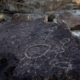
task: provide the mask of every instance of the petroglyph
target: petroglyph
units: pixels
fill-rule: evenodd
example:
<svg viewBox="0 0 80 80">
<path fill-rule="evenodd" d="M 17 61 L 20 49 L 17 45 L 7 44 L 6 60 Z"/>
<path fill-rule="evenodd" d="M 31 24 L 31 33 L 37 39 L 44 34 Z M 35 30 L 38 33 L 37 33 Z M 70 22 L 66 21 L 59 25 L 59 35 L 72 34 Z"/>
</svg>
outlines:
<svg viewBox="0 0 80 80">
<path fill-rule="evenodd" d="M 31 46 L 24 52 L 26 52 L 25 55 L 25 57 L 30 58 L 36 58 L 41 57 L 47 53 L 50 49 L 51 46 L 50 46 L 46 44 L 36 44 Z M 31 51 L 31 52 L 30 53 L 30 51 Z"/>
<path fill-rule="evenodd" d="M 60 24 L 50 23 L 45 23 L 44 20 L 43 20 L 39 18 L 39 19 L 32 21 L 24 22 L 17 24 L 11 26 L 11 23 L 3 24 L 1 29 L 0 30 L 0 56 L 3 53 L 7 55 L 8 54 L 10 53 L 14 55 L 18 58 L 19 62 L 17 66 L 15 68 L 13 73 L 11 77 L 12 79 L 12 76 L 17 77 L 23 79 L 25 78 L 23 77 L 24 75 L 26 80 L 27 78 L 28 77 L 36 77 L 37 75 L 38 79 L 36 80 L 39 80 L 39 76 L 43 76 L 41 77 L 56 75 L 61 71 L 61 72 L 66 74 L 67 73 L 72 70 L 76 69 L 77 73 L 78 72 L 80 72 L 80 65 L 79 67 L 80 59 L 80 42 L 79 38 L 76 37 L 72 35 L 69 29 L 65 23 Z M 7 35 L 2 35 L 2 34 L 6 34 Z M 9 29 L 8 30 L 8 31 L 5 30 Z M 38 8 L 37 5 L 36 7 Z"/>
</svg>

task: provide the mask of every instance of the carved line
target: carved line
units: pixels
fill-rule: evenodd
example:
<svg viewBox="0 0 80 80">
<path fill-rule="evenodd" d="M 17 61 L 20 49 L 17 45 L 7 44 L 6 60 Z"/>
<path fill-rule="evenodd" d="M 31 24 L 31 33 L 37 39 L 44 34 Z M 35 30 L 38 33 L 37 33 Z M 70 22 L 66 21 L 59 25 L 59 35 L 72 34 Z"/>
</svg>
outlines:
<svg viewBox="0 0 80 80">
<path fill-rule="evenodd" d="M 46 44 L 36 44 L 29 47 L 29 48 L 32 47 L 40 45 L 43 46 L 48 46 L 49 48 L 43 53 L 42 54 L 42 55 L 35 57 L 31 57 L 26 54 L 28 53 L 26 53 L 28 49 L 28 47 L 24 54 L 26 58 L 32 59 L 33 58 L 38 58 L 43 56 L 44 55 L 50 50 L 51 46 Z"/>
<path fill-rule="evenodd" d="M 55 31 L 52 29 L 52 31 L 49 27 L 49 33 L 46 37 L 44 41 L 48 38 L 51 33 Z M 57 29 L 57 27 L 53 28 L 56 29 Z"/>
<path fill-rule="evenodd" d="M 63 45 L 64 45 L 69 42 L 70 42 L 70 39 L 68 38 L 64 38 L 64 39 L 60 41 Z"/>
</svg>

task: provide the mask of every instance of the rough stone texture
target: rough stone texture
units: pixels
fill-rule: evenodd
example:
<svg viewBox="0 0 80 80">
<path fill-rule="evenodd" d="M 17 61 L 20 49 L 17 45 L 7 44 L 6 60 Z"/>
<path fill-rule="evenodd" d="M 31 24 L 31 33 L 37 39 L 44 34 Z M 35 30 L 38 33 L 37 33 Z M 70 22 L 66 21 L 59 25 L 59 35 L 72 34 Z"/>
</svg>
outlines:
<svg viewBox="0 0 80 80">
<path fill-rule="evenodd" d="M 5 61 L 4 58 L 5 55 L 5 60 L 7 57 L 11 59 L 8 59 L 8 61 L 13 61 L 7 65 L 10 66 L 12 64 L 16 67 L 2 68 L 0 71 L 3 76 L 6 76 L 7 80 L 74 80 L 80 80 L 80 39 L 75 36 L 71 33 L 69 29 L 65 23 L 59 24 L 49 23 L 45 23 L 43 19 L 38 19 L 34 21 L 31 21 L 23 22 L 12 24 L 11 22 L 2 25 L 2 28 L 0 28 L 0 64 L 3 60 L 3 62 L 6 66 L 6 59 Z M 11 57 L 7 55 L 14 55 L 12 56 Z M 7 75 L 3 73 L 6 72 L 7 74 Z M 14 61 L 15 63 L 15 64 L 13 63 Z M 11 71 L 8 70 L 10 69 Z M 1 71 L 2 69 L 2 73 Z M 4 80 L 6 80 L 5 78 Z"/>
<path fill-rule="evenodd" d="M 1 9 L 0 10 L 10 11 L 17 12 L 22 12 L 33 13 L 37 13 L 41 14 L 47 12 L 48 11 L 52 11 L 57 9 L 60 8 L 60 7 L 66 5 L 64 4 L 73 3 L 76 1 L 70 0 L 0 0 L 0 7 Z M 3 6 L 3 4 L 4 4 L 4 5 Z"/>
<path fill-rule="evenodd" d="M 48 12 L 47 12 L 44 14 L 45 18 L 45 22 L 52 22 L 56 17 L 56 16 L 54 11 L 50 11 Z"/>
<path fill-rule="evenodd" d="M 72 14 L 72 13 L 66 11 L 64 12 L 57 17 L 57 19 L 58 23 L 62 23 L 64 20 L 65 22 L 72 30 L 75 29 L 80 29 L 80 17 Z"/>
<path fill-rule="evenodd" d="M 12 74 L 13 74 L 13 71 L 17 65 L 19 61 L 13 54 L 7 53 L 9 54 L 5 53 L 0 53 L 0 80 L 7 80 L 8 79 L 9 80 L 10 79 Z"/>
<path fill-rule="evenodd" d="M 31 20 L 35 20 L 39 18 L 43 18 L 45 22 L 54 22 L 52 21 L 56 18 L 55 13 L 54 11 L 49 11 L 51 12 L 47 12 L 43 15 L 37 14 L 27 14 L 17 13 L 13 14 L 12 19 L 11 21 L 15 23 L 18 22 L 22 22 Z"/>
<path fill-rule="evenodd" d="M 12 17 L 12 22 L 16 23 L 21 22 L 27 21 L 30 20 L 30 16 L 27 14 L 23 14 L 15 13 Z"/>
<path fill-rule="evenodd" d="M 12 17 L 11 21 L 16 22 L 22 22 L 31 20 L 35 20 L 39 18 L 45 18 L 44 15 L 36 14 L 26 14 L 20 13 L 16 13 L 12 15 Z M 51 16 L 49 14 L 53 15 L 56 16 L 54 14 L 50 12 L 48 15 L 47 13 L 46 16 Z M 52 17 L 53 17 L 53 16 L 52 15 Z"/>
</svg>

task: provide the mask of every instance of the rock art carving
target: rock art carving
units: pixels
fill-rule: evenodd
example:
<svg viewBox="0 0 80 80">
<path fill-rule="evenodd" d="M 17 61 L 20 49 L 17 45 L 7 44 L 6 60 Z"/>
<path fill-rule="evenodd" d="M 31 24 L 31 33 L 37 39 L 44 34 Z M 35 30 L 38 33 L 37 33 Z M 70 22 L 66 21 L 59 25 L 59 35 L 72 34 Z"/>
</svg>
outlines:
<svg viewBox="0 0 80 80">
<path fill-rule="evenodd" d="M 0 29 L 0 56 L 3 60 L 4 57 L 2 56 L 4 52 L 4 55 L 8 55 L 12 54 L 13 55 L 17 58 L 19 62 L 17 63 L 15 63 L 16 65 L 13 70 L 12 66 L 14 66 L 14 64 L 8 64 L 7 66 L 11 66 L 8 68 L 5 65 L 5 71 L 7 72 L 7 69 L 10 69 L 12 70 L 12 74 L 10 73 L 8 73 L 6 74 L 11 74 L 10 76 L 8 76 L 5 74 L 4 74 L 8 80 L 25 80 L 23 79 L 32 80 L 43 80 L 41 79 L 45 80 L 45 78 L 50 79 L 54 79 L 59 79 L 58 80 L 63 78 L 69 80 L 69 78 L 72 80 L 74 79 L 70 76 L 74 76 L 76 73 L 76 76 L 73 78 L 78 79 L 76 78 L 80 79 L 80 77 L 78 77 L 78 75 L 80 76 L 80 39 L 77 37 L 72 35 L 71 31 L 65 23 L 58 24 L 54 23 L 44 22 L 43 18 L 40 19 L 40 18 L 33 21 L 24 21 L 20 23 L 14 23 L 14 24 L 11 22 L 3 24 L 2 23 L 2 27 Z M 1 74 L 5 73 L 4 72 L 4 68 L 2 73 L 1 71 Z M 9 61 L 13 60 L 11 59 L 7 60 Z M 63 77 L 58 77 L 62 75 Z M 0 60 L 1 62 L 1 58 Z M 68 76 L 65 76 L 66 75 Z"/>
</svg>

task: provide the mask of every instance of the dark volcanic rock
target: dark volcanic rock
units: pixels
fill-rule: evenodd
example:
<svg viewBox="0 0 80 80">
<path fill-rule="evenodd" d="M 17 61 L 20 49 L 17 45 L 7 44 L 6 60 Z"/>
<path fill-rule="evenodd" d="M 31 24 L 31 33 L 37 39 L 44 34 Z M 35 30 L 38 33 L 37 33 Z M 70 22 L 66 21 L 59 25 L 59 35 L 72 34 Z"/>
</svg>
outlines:
<svg viewBox="0 0 80 80">
<path fill-rule="evenodd" d="M 0 80 L 6 80 L 10 78 L 12 77 L 10 76 L 14 73 L 13 72 L 19 61 L 13 54 L 9 53 L 0 53 Z"/>
<path fill-rule="evenodd" d="M 2 25 L 2 28 L 0 28 L 0 55 L 2 55 L 3 52 L 5 56 L 6 55 L 10 55 L 8 54 L 15 55 L 9 59 L 8 61 L 14 60 L 15 63 L 16 61 L 15 65 L 13 64 L 14 67 L 11 68 L 12 72 L 12 74 L 8 76 L 5 73 L 4 75 L 6 76 L 7 80 L 54 80 L 71 80 L 75 79 L 76 80 L 80 80 L 80 39 L 76 37 L 71 33 L 69 29 L 65 23 L 59 24 L 49 23 L 45 23 L 42 19 L 38 19 L 34 21 L 31 21 L 13 24 L 9 23 Z M 6 73 L 11 74 L 9 73 L 8 72 L 9 68 L 5 69 Z M 17 59 L 14 59 L 14 56 L 17 58 Z M 0 72 L 3 74 L 4 72 L 5 71 Z M 11 63 L 7 65 L 9 66 L 10 64 L 11 66 Z M 2 58 L 4 57 L 2 56 L 0 56 Z M 4 58 L 7 59 L 7 58 L 8 57 Z M 6 63 L 8 62 L 4 62 Z M 4 64 L 6 65 L 8 64 Z"/>
<path fill-rule="evenodd" d="M 62 20 L 64 20 L 69 27 L 73 30 L 78 30 L 79 29 L 80 31 L 80 17 L 72 14 L 72 13 L 65 11 L 64 13 L 60 14 L 57 18 L 58 23 L 62 23 Z"/>
</svg>

